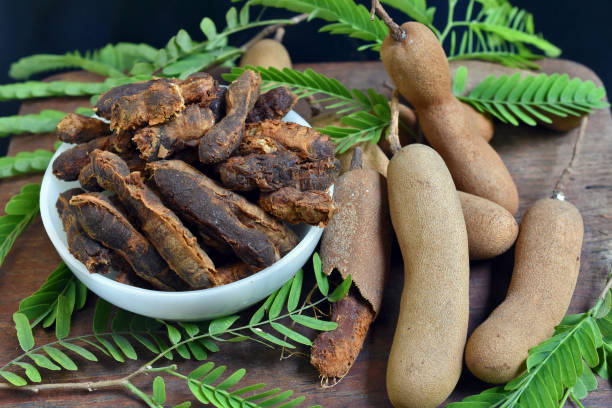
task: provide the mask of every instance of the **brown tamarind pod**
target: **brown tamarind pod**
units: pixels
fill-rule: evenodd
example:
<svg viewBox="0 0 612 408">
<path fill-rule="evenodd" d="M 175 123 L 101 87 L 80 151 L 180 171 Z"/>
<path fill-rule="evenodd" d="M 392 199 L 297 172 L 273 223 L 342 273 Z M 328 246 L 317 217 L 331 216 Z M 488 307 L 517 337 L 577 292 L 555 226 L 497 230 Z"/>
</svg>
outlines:
<svg viewBox="0 0 612 408">
<path fill-rule="evenodd" d="M 506 383 L 524 371 L 529 349 L 536 346 L 553 335 L 555 326 L 562 320 L 569 306 L 578 276 L 583 235 L 583 221 L 578 209 L 569 202 L 551 198 L 539 200 L 527 210 L 520 224 L 520 229 L 515 251 L 515 265 L 506 298 L 472 334 L 467 343 L 465 351 L 466 365 L 475 376 L 489 383 Z"/>
<path fill-rule="evenodd" d="M 421 128 L 429 143 L 442 157 L 451 173 L 457 189 L 488 199 L 499 204 L 514 215 L 518 209 L 518 192 L 510 174 L 500 157 L 490 145 L 481 137 L 473 133 L 465 113 L 464 105 L 453 95 L 447 58 L 438 40 L 431 30 L 423 24 L 415 22 L 407 22 L 402 27 L 406 37 L 398 42 L 388 34 L 381 47 L 381 57 L 387 71 L 402 95 L 415 107 Z"/>
<path fill-rule="evenodd" d="M 273 39 L 262 39 L 251 46 L 243 55 L 239 65 L 242 67 L 249 66 L 269 68 L 272 67 L 282 70 L 284 68 L 292 68 L 292 64 L 290 56 L 287 50 L 280 41 L 277 41 Z"/>
</svg>

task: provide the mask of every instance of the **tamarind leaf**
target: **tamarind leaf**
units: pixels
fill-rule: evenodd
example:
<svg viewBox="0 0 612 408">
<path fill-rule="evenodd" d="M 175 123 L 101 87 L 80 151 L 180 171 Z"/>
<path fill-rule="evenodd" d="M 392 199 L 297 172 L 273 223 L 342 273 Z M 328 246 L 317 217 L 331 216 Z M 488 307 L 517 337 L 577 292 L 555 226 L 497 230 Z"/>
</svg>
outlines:
<svg viewBox="0 0 612 408">
<path fill-rule="evenodd" d="M 292 313 L 297 307 L 300 297 L 302 288 L 303 278 L 303 271 L 301 268 L 291 280 L 291 288 L 289 293 L 287 305 L 287 310 Z"/>
<path fill-rule="evenodd" d="M 44 346 L 43 349 L 52 359 L 65 369 L 71 371 L 76 371 L 78 368 L 72 359 L 71 359 L 64 353 L 58 349 L 51 346 Z"/>
<path fill-rule="evenodd" d="M 343 34 L 353 38 L 357 38 L 372 43 L 367 46 L 374 50 L 379 50 L 381 44 L 388 32 L 387 26 L 376 15 L 373 21 L 370 21 L 370 11 L 360 4 L 357 4 L 351 0 L 336 0 L 332 1 L 320 0 L 250 0 L 246 3 L 251 6 L 256 5 L 261 5 L 267 7 L 283 8 L 294 12 L 314 14 L 315 17 L 330 22 L 319 30 L 321 32 L 328 32 L 331 34 Z"/>
<path fill-rule="evenodd" d="M 352 276 L 349 274 L 342 282 L 341 284 L 336 287 L 332 293 L 328 296 L 328 300 L 333 303 L 343 299 L 348 292 L 351 286 L 352 282 Z"/>
<path fill-rule="evenodd" d="M 39 210 L 39 200 L 40 184 L 28 184 L 21 189 L 20 193 L 13 196 L 5 206 L 5 215 L 0 217 L 0 264 L 1 266 L 6 256 L 14 243 L 19 236 L 36 216 Z"/>
<path fill-rule="evenodd" d="M 270 326 L 281 334 L 298 343 L 306 345 L 311 347 L 312 343 L 311 340 L 299 333 L 298 333 L 291 329 L 281 324 L 274 322 L 270 322 Z"/>
<path fill-rule="evenodd" d="M 7 371 L 0 371 L 0 375 L 10 383 L 13 385 L 18 386 L 22 386 L 27 384 L 27 381 L 18 375 L 14 373 Z"/>
<path fill-rule="evenodd" d="M 335 330 L 338 325 L 336 322 L 321 320 L 309 316 L 303 315 L 291 315 L 290 318 L 298 324 L 315 330 L 322 331 L 328 331 Z"/>
<path fill-rule="evenodd" d="M 321 260 L 319 255 L 315 252 L 312 257 L 313 270 L 315 275 L 316 282 L 319 290 L 323 296 L 327 296 L 329 289 L 329 283 L 326 275 L 323 274 L 322 269 L 322 265 Z"/>
<path fill-rule="evenodd" d="M 236 315 L 231 315 L 233 316 L 229 316 L 216 319 L 211 322 L 208 330 L 211 335 L 219 334 L 224 332 L 232 326 L 236 320 L 240 317 Z"/>
<path fill-rule="evenodd" d="M 0 179 L 26 174 L 41 173 L 45 171 L 53 155 L 53 152 L 46 150 L 39 149 L 32 152 L 20 152 L 13 156 L 0 157 Z"/>
<path fill-rule="evenodd" d="M 98 359 L 93 353 L 86 349 L 82 347 L 75 344 L 63 341 L 60 341 L 60 343 L 58 343 L 67 349 L 70 350 L 84 358 L 90 361 L 94 361 L 94 362 L 98 361 Z"/>
<path fill-rule="evenodd" d="M 579 116 L 597 109 L 604 109 L 610 106 L 604 99 L 606 94 L 604 87 L 597 87 L 590 81 L 583 81 L 578 78 L 570 79 L 568 75 L 552 74 L 528 75 L 521 78 L 520 72 L 509 77 L 505 75 L 497 77 L 490 75 L 483 80 L 467 95 L 463 95 L 466 81 L 467 69 L 460 69 L 453 84 L 453 92 L 458 99 L 471 105 L 481 112 L 488 113 L 505 123 L 516 125 L 523 123 L 534 126 L 541 122 L 551 123 L 554 118 L 572 116 Z"/>
<path fill-rule="evenodd" d="M 14 135 L 26 133 L 42 133 L 55 131 L 56 127 L 59 122 L 67 113 L 54 110 L 46 109 L 37 114 L 17 115 L 4 117 L 0 117 L 0 137 L 4 137 L 10 135 Z"/>
<path fill-rule="evenodd" d="M 427 7 L 426 0 L 381 0 L 381 2 L 389 5 L 403 12 L 416 21 L 431 27 L 433 25 L 433 21 L 436 9 L 435 7 Z"/>
<path fill-rule="evenodd" d="M 273 319 L 279 316 L 284 306 L 290 291 L 291 285 L 291 281 L 287 281 L 281 288 L 278 292 L 270 308 L 269 315 L 270 318 Z"/>
<path fill-rule="evenodd" d="M 36 367 L 28 363 L 20 362 L 16 362 L 15 365 L 17 365 L 24 369 L 26 375 L 30 381 L 35 382 L 41 382 L 42 379 L 40 373 Z"/>
</svg>

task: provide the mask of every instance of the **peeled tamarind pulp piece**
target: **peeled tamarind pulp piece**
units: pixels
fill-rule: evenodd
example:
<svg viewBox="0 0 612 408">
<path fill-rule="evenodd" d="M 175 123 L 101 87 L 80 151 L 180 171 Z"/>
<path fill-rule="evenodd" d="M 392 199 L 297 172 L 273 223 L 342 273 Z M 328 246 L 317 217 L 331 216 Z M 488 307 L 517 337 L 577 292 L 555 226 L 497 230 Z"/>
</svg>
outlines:
<svg viewBox="0 0 612 408">
<path fill-rule="evenodd" d="M 60 179 L 66 181 L 73 181 L 77 180 L 82 169 L 90 162 L 89 153 L 97 149 L 105 150 L 109 148 L 109 137 L 100 137 L 92 140 L 86 143 L 79 144 L 61 153 L 53 162 L 52 167 L 54 175 Z"/>
<path fill-rule="evenodd" d="M 211 180 L 186 164 L 179 161 L 160 161 L 151 163 L 148 167 L 152 175 L 152 179 L 165 202 L 179 214 L 193 224 L 197 226 L 203 226 L 205 230 L 222 238 L 242 261 L 255 268 L 261 268 L 269 266 L 281 258 L 279 252 L 265 234 L 260 231 L 244 226 L 222 199 L 216 196 L 214 189 L 210 188 Z"/>
<path fill-rule="evenodd" d="M 466 365 L 475 376 L 489 383 L 506 383 L 524 371 L 529 349 L 536 346 L 553 335 L 555 326 L 562 320 L 569 306 L 578 276 L 583 235 L 583 221 L 578 209 L 568 202 L 555 199 L 544 199 L 536 202 L 525 214 L 520 224 L 520 229 L 515 251 L 515 265 L 506 298 L 473 333 L 468 340 L 465 352 Z"/>
<path fill-rule="evenodd" d="M 114 153 L 99 151 L 92 152 L 91 159 L 98 182 L 103 188 L 114 192 L 129 211 L 137 217 L 141 224 L 141 229 L 170 267 L 192 288 L 202 288 L 214 286 L 216 282 L 216 271 L 213 263 L 205 252 L 199 247 L 197 240 L 174 213 L 162 204 L 161 200 L 146 186 L 139 172 L 130 173 L 126 163 Z"/>
<path fill-rule="evenodd" d="M 300 191 L 292 187 L 285 187 L 270 193 L 261 195 L 258 202 L 262 209 L 278 218 L 286 221 L 292 224 L 303 222 L 307 224 L 322 227 L 326 226 L 331 218 L 334 210 L 333 200 L 326 191 Z"/>
<path fill-rule="evenodd" d="M 408 22 L 401 26 L 407 37 L 402 41 L 396 41 L 388 35 L 385 39 L 381 48 L 381 57 L 387 71 L 402 95 L 414 106 L 423 132 L 431 145 L 442 157 L 451 173 L 457 189 L 488 199 L 507 209 L 513 215 L 518 209 L 518 195 L 516 187 L 506 167 L 499 156 L 485 140 L 473 132 L 465 114 L 465 108 L 452 93 L 449 68 L 446 56 L 438 40 L 427 26 L 414 22 Z"/>
<path fill-rule="evenodd" d="M 59 216 L 62 222 L 63 228 L 66 233 L 69 252 L 78 260 L 84 264 L 90 273 L 98 273 L 105 274 L 109 272 L 113 261 L 113 254 L 110 250 L 91 238 L 82 229 L 77 220 L 75 213 L 68 203 L 73 196 L 86 192 L 79 188 L 74 188 L 63 192 L 58 197 L 56 204 L 56 208 Z"/>
<path fill-rule="evenodd" d="M 241 142 L 243 135 L 244 124 L 248 113 L 252 110 L 258 98 L 261 81 L 260 75 L 251 70 L 246 70 L 234 81 L 230 84 L 225 95 L 226 101 L 226 116 L 217 123 L 204 135 L 200 141 L 199 150 L 199 156 L 202 163 L 209 164 L 219 163 L 228 158 Z"/>
<path fill-rule="evenodd" d="M 248 114 L 246 119 L 246 123 L 261 122 L 268 119 L 272 119 L 279 120 L 289 113 L 294 106 L 298 102 L 298 97 L 284 86 L 280 86 L 260 95 L 257 100 L 253 108 Z"/>
<path fill-rule="evenodd" d="M 369 328 L 375 317 L 370 305 L 357 293 L 352 290 L 343 299 L 332 304 L 332 310 L 330 320 L 338 323 L 338 327 L 332 331 L 319 334 L 313 343 L 310 360 L 311 364 L 316 368 L 324 380 L 328 378 L 341 378 L 349 371 L 356 359 L 361 349 Z"/>
<path fill-rule="evenodd" d="M 59 140 L 68 143 L 85 143 L 97 138 L 109 135 L 111 132 L 109 124 L 96 118 L 89 117 L 74 113 L 69 113 L 57 124 L 56 131 Z"/>
<path fill-rule="evenodd" d="M 158 289 L 165 290 L 183 289 L 185 285 L 168 266 L 151 245 L 110 202 L 96 193 L 85 193 L 71 198 L 70 203 L 71 207 L 75 209 L 80 224 L 91 238 L 116 251 L 130 264 L 136 274 Z"/>
<path fill-rule="evenodd" d="M 263 154 L 281 152 L 287 150 L 293 152 L 305 160 L 322 160 L 334 158 L 335 149 L 335 145 L 328 136 L 323 134 L 312 128 L 289 122 L 284 122 L 280 120 L 267 120 L 251 124 L 246 127 L 245 135 L 242 142 L 236 151 L 236 155 Z"/>
<path fill-rule="evenodd" d="M 401 298 L 398 320 L 388 361 L 386 379 L 387 393 L 395 408 L 417 407 L 422 408 L 435 407 L 442 403 L 454 389 L 461 374 L 469 313 L 469 269 L 468 238 L 460 202 L 451 176 L 441 157 L 432 148 L 419 144 L 413 144 L 400 149 L 390 161 L 387 176 L 391 219 L 402 253 L 404 264 L 404 285 Z"/>
<path fill-rule="evenodd" d="M 383 176 L 371 169 L 362 169 L 359 157 L 361 150 L 357 147 L 352 169 L 339 177 L 334 187 L 334 202 L 338 209 L 323 233 L 320 250 L 322 263 L 322 271 L 329 275 L 336 268 L 344 279 L 350 274 L 355 285 L 345 299 L 333 304 L 332 320 L 337 321 L 339 325 L 337 330 L 320 334 L 314 342 L 311 354 L 311 363 L 316 367 L 323 378 L 341 377 L 347 373 L 360 351 L 370 325 L 378 313 L 382 299 L 384 284 L 389 269 L 390 253 L 392 236 L 388 208 L 386 180 Z"/>
<path fill-rule="evenodd" d="M 250 154 L 246 156 L 233 156 L 219 166 L 219 172 L 221 180 L 224 186 L 234 191 L 251 191 L 257 189 L 263 192 L 267 192 L 290 186 L 303 191 L 310 190 L 325 190 L 333 183 L 340 170 L 340 162 L 334 158 L 323 160 L 304 162 L 296 153 L 286 151 L 277 153 L 261 154 Z"/>
<path fill-rule="evenodd" d="M 99 186 L 94 170 L 91 162 L 90 162 L 82 169 L 79 175 L 78 180 L 82 188 L 87 191 L 92 192 L 96 192 L 104 190 Z"/>
<path fill-rule="evenodd" d="M 182 112 L 178 113 L 169 121 L 159 125 L 142 128 L 135 132 L 133 140 L 140 153 L 140 157 L 145 160 L 150 161 L 165 159 L 188 146 L 196 147 L 204 134 L 211 129 L 215 122 L 214 116 L 212 112 L 209 108 L 202 108 L 195 104 L 189 106 Z"/>
<path fill-rule="evenodd" d="M 251 266 L 248 265 L 243 262 L 238 262 L 222 266 L 217 269 L 219 285 L 223 285 L 231 283 L 252 275 L 254 272 Z"/>
<path fill-rule="evenodd" d="M 184 100 L 185 105 L 196 104 L 200 107 L 209 107 L 212 101 L 216 96 L 218 88 L 217 83 L 209 73 L 203 72 L 198 72 L 191 75 L 184 80 L 180 81 L 177 80 L 180 92 Z"/>
</svg>

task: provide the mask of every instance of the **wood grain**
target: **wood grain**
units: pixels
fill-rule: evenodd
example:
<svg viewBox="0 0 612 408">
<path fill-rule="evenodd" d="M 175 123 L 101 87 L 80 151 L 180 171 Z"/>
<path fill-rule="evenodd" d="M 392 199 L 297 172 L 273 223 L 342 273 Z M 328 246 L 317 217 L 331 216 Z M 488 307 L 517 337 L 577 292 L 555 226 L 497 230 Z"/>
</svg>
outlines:
<svg viewBox="0 0 612 408">
<path fill-rule="evenodd" d="M 315 371 L 302 356 L 280 361 L 279 352 L 251 343 L 221 345 L 222 351 L 209 357 L 217 364 L 226 364 L 230 370 L 246 367 L 245 385 L 263 381 L 274 387 L 295 390 L 295 395 L 306 395 L 308 405 L 320 404 L 326 407 L 390 407 L 385 390 L 386 360 L 393 334 L 402 284 L 401 255 L 395 245 L 392 257 L 393 270 L 385 294 L 379 317 L 372 327 L 359 358 L 348 375 L 334 388 L 321 388 Z M 565 195 L 582 211 L 585 227 L 581 272 L 570 308 L 571 313 L 581 312 L 590 307 L 603 286 L 612 258 L 612 150 L 610 142 L 612 122 L 609 110 L 599 110 L 589 117 L 584 144 Z M 506 126 L 496 123 L 496 132 L 492 144 L 498 150 L 514 178 L 520 193 L 519 218 L 532 203 L 550 194 L 558 176 L 569 161 L 577 130 L 563 134 L 540 128 Z M 0 365 L 20 353 L 11 318 L 20 300 L 39 287 L 60 260 L 43 231 L 41 223 L 38 218 L 18 240 L 0 270 Z M 504 297 L 512 269 L 513 259 L 512 250 L 492 260 L 472 263 L 470 289 L 470 333 Z M 34 395 L 18 391 L 0 391 L 2 407 L 108 407 L 139 406 L 137 402 L 124 392 L 105 390 L 94 392 L 50 392 Z M 335 77 L 348 86 L 362 89 L 373 88 L 389 96 L 392 84 L 379 62 L 366 63 L 332 63 L 297 65 L 298 69 L 311 68 L 326 75 Z M 100 363 L 83 362 L 79 359 L 80 372 L 50 372 L 42 370 L 43 376 L 54 382 L 108 379 L 126 374 L 140 366 L 134 360 L 121 365 L 102 358 Z M 541 65 L 545 72 L 563 72 L 602 84 L 598 77 L 587 68 L 574 62 L 562 60 L 544 60 Z M 51 148 L 56 137 L 52 134 L 13 137 L 8 154 L 39 148 Z M 73 110 L 88 100 L 75 98 L 24 103 L 21 112 L 28 113 L 50 108 Z M 487 386 L 465 370 L 458 385 L 449 402 L 483 390 Z M 40 176 L 25 176 L 3 181 L 0 185 L 0 202 L 2 206 L 26 183 L 40 181 Z M 86 308 L 74 316 L 72 336 L 91 332 L 94 297 L 90 295 Z M 612 388 L 609 382 L 600 380 L 599 388 L 588 396 L 583 404 L 594 407 L 610 407 L 612 399 Z M 168 378 L 167 383 L 168 404 L 194 400 L 182 381 Z M 484 77 L 488 69 L 487 63 L 470 63 L 469 74 Z M 36 328 L 35 333 L 38 345 L 54 340 L 54 333 Z M 139 377 L 134 382 L 150 392 L 151 377 Z M 199 365 L 196 361 L 180 362 L 181 372 L 188 372 Z M 138 349 L 144 359 L 147 353 Z"/>
</svg>

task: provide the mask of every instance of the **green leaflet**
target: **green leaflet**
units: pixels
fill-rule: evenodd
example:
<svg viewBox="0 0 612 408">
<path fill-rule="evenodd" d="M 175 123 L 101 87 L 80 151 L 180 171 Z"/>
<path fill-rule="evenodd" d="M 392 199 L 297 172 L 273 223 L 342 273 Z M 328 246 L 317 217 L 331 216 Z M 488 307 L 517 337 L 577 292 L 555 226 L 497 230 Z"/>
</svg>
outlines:
<svg viewBox="0 0 612 408">
<path fill-rule="evenodd" d="M 433 22 L 436 9 L 435 7 L 427 7 L 426 0 L 381 0 L 382 3 L 387 4 L 403 12 L 416 21 L 420 22 L 430 27 L 433 27 Z"/>
<path fill-rule="evenodd" d="M 42 133 L 55 131 L 56 127 L 59 122 L 67 113 L 54 110 L 44 110 L 38 114 L 17 115 L 5 117 L 0 117 L 0 137 L 4 137 L 13 134 L 13 135 L 25 133 Z"/>
<path fill-rule="evenodd" d="M 247 67 L 245 68 L 232 68 L 231 72 L 223 76 L 227 81 L 232 81 L 236 78 L 247 68 L 257 71 L 262 77 L 262 90 L 268 90 L 280 86 L 286 86 L 301 98 L 320 93 L 324 94 L 328 97 L 317 100 L 321 103 L 329 103 L 325 108 L 330 109 L 338 109 L 337 114 L 343 116 L 341 120 L 344 127 L 330 126 L 318 130 L 330 136 L 337 144 L 337 152 L 343 153 L 356 143 L 367 141 L 377 143 L 381 136 L 384 128 L 388 126 L 390 119 L 390 108 L 389 103 L 385 96 L 377 93 L 372 89 L 368 89 L 366 93 L 356 89 L 349 90 L 335 78 L 330 78 L 309 69 L 302 72 L 285 68 L 281 71 L 275 68 Z"/>
<path fill-rule="evenodd" d="M 523 123 L 534 126 L 539 122 L 550 123 L 556 117 L 578 116 L 589 113 L 596 109 L 603 109 L 610 106 L 604 99 L 606 95 L 605 89 L 601 87 L 596 87 L 592 81 L 584 81 L 578 78 L 571 78 L 566 74 L 550 74 L 528 75 L 522 78 L 520 72 L 510 76 L 503 75 L 498 77 L 491 75 L 486 78 L 467 95 L 463 95 L 465 87 L 467 71 L 466 67 L 461 67 L 456 76 L 453 91 L 457 98 L 472 105 L 481 112 L 489 113 L 505 123 L 516 125 Z"/>
<path fill-rule="evenodd" d="M 39 209 L 39 197 L 40 185 L 36 184 L 30 184 L 23 187 L 21 192 L 11 198 L 5 207 L 5 215 L 0 217 L 0 265 L 2 265 L 7 254 L 18 237 L 25 229 L 38 213 Z"/>
<path fill-rule="evenodd" d="M 247 5 L 262 5 L 266 7 L 271 7 L 284 8 L 293 12 L 306 13 L 310 14 L 309 19 L 316 18 L 322 19 L 331 23 L 322 27 L 319 31 L 334 34 L 343 34 L 353 38 L 357 38 L 365 41 L 368 43 L 358 49 L 370 49 L 379 50 L 381 44 L 388 32 L 388 27 L 376 16 L 374 21 L 370 21 L 370 11 L 362 5 L 358 4 L 351 0 L 336 0 L 332 1 L 324 0 L 248 0 Z"/>
<path fill-rule="evenodd" d="M 46 150 L 39 149 L 33 152 L 20 152 L 13 156 L 0 157 L 0 179 L 26 174 L 37 173 L 41 173 L 45 171 L 53 155 L 53 152 Z"/>
</svg>

